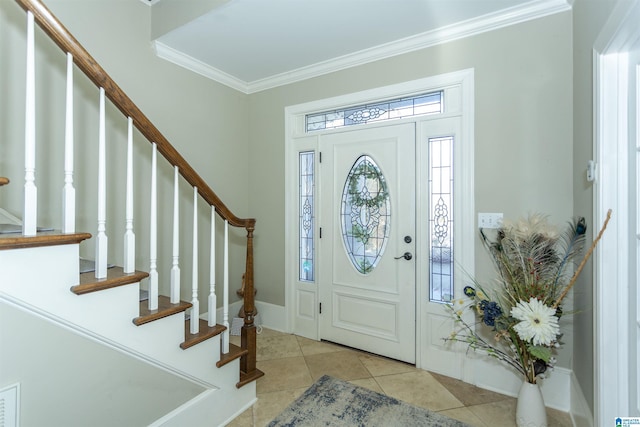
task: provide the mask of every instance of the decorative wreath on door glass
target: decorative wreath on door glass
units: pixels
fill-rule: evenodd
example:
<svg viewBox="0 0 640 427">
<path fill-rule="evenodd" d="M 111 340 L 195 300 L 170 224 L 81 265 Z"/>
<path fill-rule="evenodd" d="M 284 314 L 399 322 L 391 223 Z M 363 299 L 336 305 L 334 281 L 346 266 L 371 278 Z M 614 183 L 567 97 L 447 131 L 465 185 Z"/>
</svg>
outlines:
<svg viewBox="0 0 640 427">
<path fill-rule="evenodd" d="M 363 155 L 356 160 L 346 179 L 342 200 L 342 229 L 344 242 L 353 265 L 360 273 L 367 274 L 375 268 L 384 250 L 389 233 L 390 202 L 388 188 L 385 178 L 380 169 L 370 156 Z"/>
</svg>

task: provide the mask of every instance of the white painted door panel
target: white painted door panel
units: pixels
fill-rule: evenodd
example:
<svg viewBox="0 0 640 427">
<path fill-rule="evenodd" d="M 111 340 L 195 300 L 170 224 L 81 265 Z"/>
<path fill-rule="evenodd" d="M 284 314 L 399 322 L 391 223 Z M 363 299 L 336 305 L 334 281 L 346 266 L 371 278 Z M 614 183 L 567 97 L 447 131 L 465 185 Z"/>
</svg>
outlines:
<svg viewBox="0 0 640 427">
<path fill-rule="evenodd" d="M 322 154 L 320 200 L 320 222 L 322 229 L 320 244 L 320 270 L 319 285 L 322 310 L 320 317 L 320 338 L 411 363 L 415 363 L 415 259 L 393 259 L 407 252 L 415 254 L 415 125 L 405 124 L 330 134 L 320 137 L 320 150 Z M 387 185 L 390 203 L 389 232 L 382 254 L 376 266 L 366 273 L 359 272 L 347 253 L 348 247 L 343 238 L 341 211 L 343 192 L 347 178 L 355 163 L 363 155 L 367 155 L 380 169 Z M 365 223 L 374 213 L 362 213 Z M 404 241 L 407 235 L 411 242 Z"/>
</svg>

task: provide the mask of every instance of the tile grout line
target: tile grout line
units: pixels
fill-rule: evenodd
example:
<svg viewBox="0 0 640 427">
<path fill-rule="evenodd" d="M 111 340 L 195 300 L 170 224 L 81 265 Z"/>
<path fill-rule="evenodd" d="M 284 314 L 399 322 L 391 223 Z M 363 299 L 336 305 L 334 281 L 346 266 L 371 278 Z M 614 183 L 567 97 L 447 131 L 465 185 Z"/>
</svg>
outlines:
<svg viewBox="0 0 640 427">
<path fill-rule="evenodd" d="M 412 373 L 411 369 L 406 371 L 394 372 L 396 367 L 392 365 L 386 366 L 385 362 L 396 363 L 403 363 L 366 352 L 361 352 L 351 348 L 328 342 L 319 341 L 320 347 L 316 347 L 313 343 L 308 343 L 306 338 L 291 334 L 286 334 L 295 336 L 295 346 L 287 343 L 288 349 L 284 349 L 281 353 L 270 346 L 277 345 L 277 339 L 271 340 L 272 336 L 259 336 L 263 342 L 263 355 L 271 358 L 261 361 L 264 362 L 280 360 L 287 364 L 286 359 L 293 359 L 297 357 L 302 357 L 303 364 L 298 364 L 299 370 L 295 374 L 305 375 L 310 379 L 312 384 L 317 380 L 313 377 L 309 359 L 314 365 L 325 357 L 336 357 L 334 353 L 343 352 L 356 353 L 355 359 L 363 369 L 363 373 L 367 377 L 351 379 L 346 381 L 373 380 L 370 386 L 375 386 L 382 394 L 392 397 L 382 385 L 387 382 L 381 380 L 402 374 Z M 507 396 L 499 398 L 489 396 L 479 397 L 491 399 L 485 402 L 470 398 L 470 393 L 474 394 L 475 386 L 468 384 L 460 384 L 453 382 L 441 381 L 449 378 L 437 378 L 435 373 L 426 370 L 438 384 L 458 401 L 460 406 L 455 406 L 450 408 L 435 410 L 427 408 L 435 413 L 439 413 L 451 411 L 461 411 L 458 416 L 465 418 L 473 417 L 472 424 L 478 427 L 489 427 L 480 414 L 488 415 L 491 406 L 497 403 L 507 401 L 514 398 Z M 256 427 L 260 420 L 260 413 L 264 416 L 269 412 L 263 413 L 258 409 L 258 405 L 252 405 L 251 416 L 251 426 Z M 314 368 L 320 374 L 326 373 L 325 368 L 331 370 L 330 358 Z M 261 395 L 294 390 L 299 387 L 281 389 L 256 394 Z M 306 355 L 302 347 L 306 347 L 310 354 Z M 289 355 L 295 351 L 299 355 L 293 356 Z M 330 346 L 326 348 L 321 345 L 326 344 Z M 373 374 L 380 371 L 380 375 Z M 292 399 L 286 406 L 296 399 Z M 477 409 L 481 413 L 476 413 Z M 415 366 L 411 365 L 416 370 Z"/>
</svg>

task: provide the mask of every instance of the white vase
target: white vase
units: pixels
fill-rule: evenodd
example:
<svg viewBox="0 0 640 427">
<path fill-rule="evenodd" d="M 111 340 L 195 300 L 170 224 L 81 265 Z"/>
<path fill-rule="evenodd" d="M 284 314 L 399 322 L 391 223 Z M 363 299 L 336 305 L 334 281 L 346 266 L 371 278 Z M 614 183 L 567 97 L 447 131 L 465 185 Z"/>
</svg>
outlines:
<svg viewBox="0 0 640 427">
<path fill-rule="evenodd" d="M 547 427 L 547 422 L 546 411 L 542 394 L 538 384 L 534 384 L 524 381 L 521 387 L 518 395 L 516 413 L 516 425 L 519 427 Z"/>
</svg>

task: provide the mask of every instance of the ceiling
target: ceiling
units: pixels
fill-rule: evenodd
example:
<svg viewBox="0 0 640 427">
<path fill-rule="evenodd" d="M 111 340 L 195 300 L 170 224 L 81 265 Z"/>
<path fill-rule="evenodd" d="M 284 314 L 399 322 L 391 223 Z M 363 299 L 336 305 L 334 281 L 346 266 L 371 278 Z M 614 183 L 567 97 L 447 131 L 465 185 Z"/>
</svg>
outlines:
<svg viewBox="0 0 640 427">
<path fill-rule="evenodd" d="M 570 9 L 569 0 L 230 0 L 218 0 L 208 11 L 199 10 L 197 15 L 158 36 L 153 42 L 158 56 L 244 92 L 250 93 L 423 48 Z M 179 0 L 142 0 L 153 8 L 161 8 L 163 3 Z M 152 11 L 152 20 L 157 18 Z"/>
</svg>

